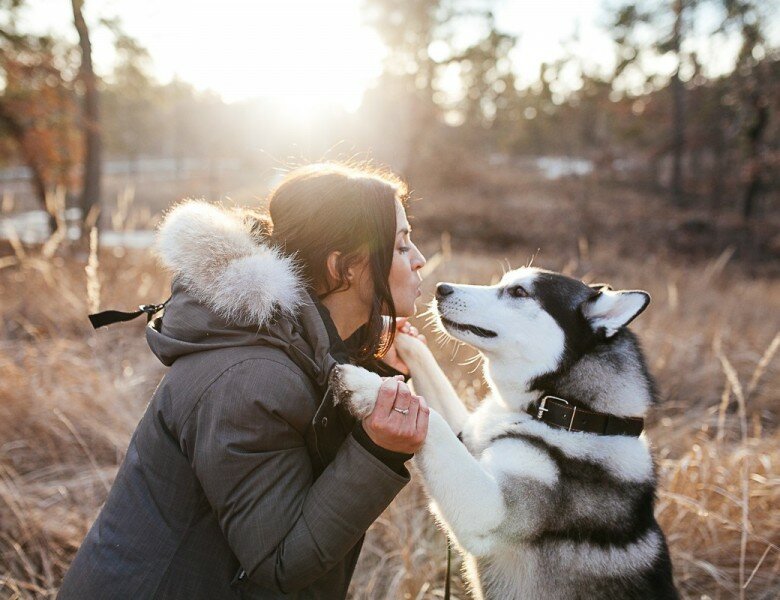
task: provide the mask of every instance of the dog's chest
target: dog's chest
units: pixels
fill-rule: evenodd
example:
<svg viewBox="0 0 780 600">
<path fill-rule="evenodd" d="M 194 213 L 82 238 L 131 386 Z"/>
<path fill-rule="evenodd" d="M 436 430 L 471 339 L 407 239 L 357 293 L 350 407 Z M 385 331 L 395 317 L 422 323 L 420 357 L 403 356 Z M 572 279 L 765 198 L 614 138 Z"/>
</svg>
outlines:
<svg viewBox="0 0 780 600">
<path fill-rule="evenodd" d="M 492 442 L 495 438 L 512 430 L 516 430 L 519 424 L 529 419 L 529 415 L 508 411 L 492 399 L 488 397 L 471 416 L 464 427 L 461 437 L 463 442 L 472 455 L 479 457 Z"/>
</svg>

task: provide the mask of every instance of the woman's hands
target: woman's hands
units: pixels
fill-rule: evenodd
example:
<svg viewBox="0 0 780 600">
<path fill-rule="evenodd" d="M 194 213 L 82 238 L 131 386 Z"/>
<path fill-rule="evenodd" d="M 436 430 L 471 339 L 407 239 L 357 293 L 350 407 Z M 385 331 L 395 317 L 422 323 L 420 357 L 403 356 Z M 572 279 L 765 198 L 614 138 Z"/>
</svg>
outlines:
<svg viewBox="0 0 780 600">
<path fill-rule="evenodd" d="M 427 434 L 429 415 L 430 411 L 424 397 L 413 395 L 401 376 L 385 379 L 380 387 L 375 406 L 371 414 L 362 421 L 363 428 L 374 443 L 385 449 L 402 453 L 413 454 L 421 447 Z"/>
<path fill-rule="evenodd" d="M 371 414 L 363 420 L 363 427 L 373 442 L 379 446 L 392 451 L 413 454 L 421 447 L 426 437 L 430 410 L 423 397 L 414 395 L 403 380 L 403 376 L 385 379 L 380 387 L 375 406 Z M 427 341 L 417 328 L 411 325 L 405 317 L 396 319 L 396 340 L 403 336 L 407 336 L 427 345 Z M 399 355 L 396 341 L 383 358 L 382 361 L 397 370 L 408 375 L 409 368 Z"/>
<path fill-rule="evenodd" d="M 397 340 L 393 344 L 381 360 L 398 371 L 409 376 L 409 368 L 399 354 L 397 346 Z M 403 317 L 396 318 L 396 339 L 401 335 L 407 335 L 418 340 L 427 346 L 427 341 L 424 335 L 420 333 L 418 329 L 410 324 L 407 318 Z"/>
</svg>

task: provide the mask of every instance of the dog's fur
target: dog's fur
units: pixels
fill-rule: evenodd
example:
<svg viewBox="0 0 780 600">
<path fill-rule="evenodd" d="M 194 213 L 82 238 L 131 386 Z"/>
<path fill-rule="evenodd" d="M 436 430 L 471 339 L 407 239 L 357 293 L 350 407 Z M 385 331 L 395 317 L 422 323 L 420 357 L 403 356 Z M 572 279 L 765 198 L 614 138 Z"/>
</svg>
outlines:
<svg viewBox="0 0 780 600">
<path fill-rule="evenodd" d="M 654 388 L 636 338 L 625 326 L 647 307 L 649 295 L 638 291 L 613 291 L 606 286 L 592 286 L 550 271 L 525 268 L 510 272 L 495 286 L 438 285 L 437 304 L 440 326 L 452 336 L 479 349 L 484 359 L 484 373 L 493 394 L 470 415 L 426 347 L 409 336 L 397 336 L 398 351 L 411 369 L 416 389 L 432 406 L 427 439 L 415 459 L 432 500 L 432 510 L 463 555 L 472 596 L 482 599 L 676 599 L 666 541 L 652 513 L 656 485 L 654 465 L 645 437 L 570 432 L 535 420 L 525 410 L 544 395 L 555 395 L 587 409 L 627 417 L 643 417 L 654 400 Z M 372 410 L 381 379 L 354 366 L 336 368 L 330 383 L 356 416 L 363 417 Z"/>
</svg>

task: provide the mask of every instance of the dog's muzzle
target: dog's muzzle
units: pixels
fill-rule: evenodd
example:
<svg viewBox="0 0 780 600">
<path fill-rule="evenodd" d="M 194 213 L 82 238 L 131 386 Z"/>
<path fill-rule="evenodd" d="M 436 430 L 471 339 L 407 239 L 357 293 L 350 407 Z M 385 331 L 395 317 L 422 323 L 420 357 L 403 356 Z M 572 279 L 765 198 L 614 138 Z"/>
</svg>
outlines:
<svg viewBox="0 0 780 600">
<path fill-rule="evenodd" d="M 466 331 L 483 338 L 492 338 L 497 337 L 497 332 L 469 324 L 464 324 L 455 322 L 440 315 L 442 323 L 449 329 L 460 331 Z"/>
</svg>

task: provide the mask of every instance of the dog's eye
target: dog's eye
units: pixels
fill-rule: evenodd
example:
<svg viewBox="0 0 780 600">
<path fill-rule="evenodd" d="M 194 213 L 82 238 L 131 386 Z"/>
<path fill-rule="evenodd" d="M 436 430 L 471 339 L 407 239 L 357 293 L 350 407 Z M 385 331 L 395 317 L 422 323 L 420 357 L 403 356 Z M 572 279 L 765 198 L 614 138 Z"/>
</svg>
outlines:
<svg viewBox="0 0 780 600">
<path fill-rule="evenodd" d="M 507 292 L 511 297 L 516 298 L 524 298 L 529 296 L 528 292 L 522 286 L 518 285 L 514 285 L 507 288 Z"/>
</svg>

